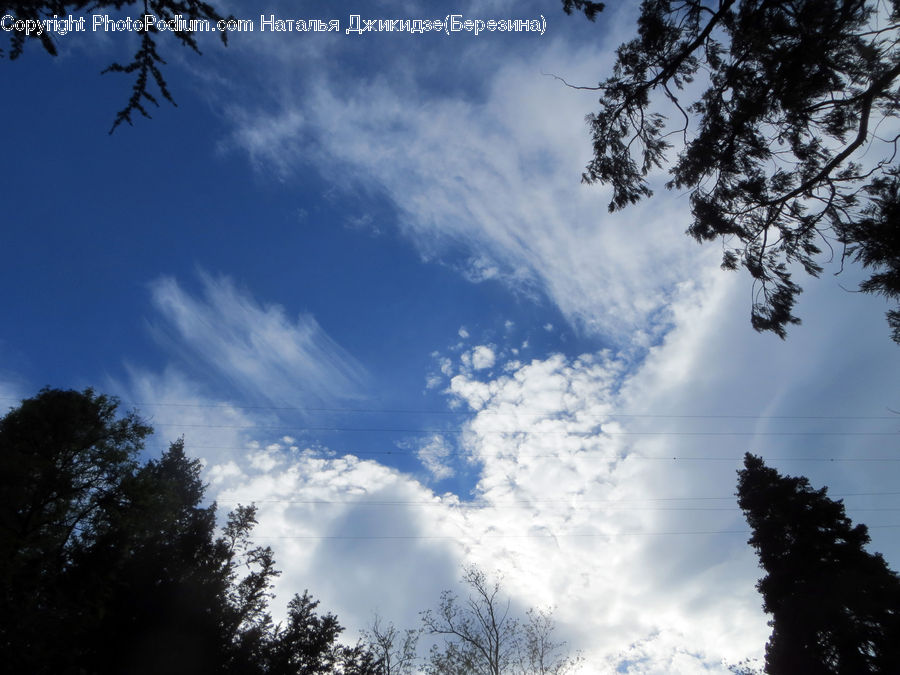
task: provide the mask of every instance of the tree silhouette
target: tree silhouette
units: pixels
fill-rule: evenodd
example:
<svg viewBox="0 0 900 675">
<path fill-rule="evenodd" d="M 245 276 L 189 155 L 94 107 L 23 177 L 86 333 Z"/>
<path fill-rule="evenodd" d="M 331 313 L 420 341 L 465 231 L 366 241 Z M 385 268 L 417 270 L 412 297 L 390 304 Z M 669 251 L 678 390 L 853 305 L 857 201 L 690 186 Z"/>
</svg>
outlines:
<svg viewBox="0 0 900 675">
<path fill-rule="evenodd" d="M 255 506 L 240 506 L 230 513 L 218 537 L 214 504 L 205 506 L 200 463 L 185 454 L 183 441 L 174 442 L 160 458 L 140 464 L 136 458 L 150 429 L 133 413 L 117 420 L 115 399 L 93 393 L 45 389 L 0 420 L 0 661 L 10 674 L 171 675 L 281 675 L 312 674 L 377 675 L 373 656 L 363 647 L 345 647 L 337 641 L 342 629 L 333 614 L 317 615 L 317 603 L 305 593 L 291 600 L 287 625 L 273 625 L 268 607 L 276 571 L 272 549 L 252 544 L 250 535 L 257 519 Z"/>
<path fill-rule="evenodd" d="M 156 36 L 160 33 L 158 21 L 175 29 L 169 30 L 181 44 L 199 54 L 200 50 L 193 29 L 194 21 L 208 21 L 212 24 L 234 18 L 222 16 L 210 3 L 199 0 L 109 0 L 102 2 L 87 0 L 46 0 L 42 2 L 0 2 L 0 16 L 10 16 L 17 20 L 38 22 L 88 11 L 109 11 L 120 12 L 126 7 L 137 5 L 139 12 L 127 17 L 138 24 L 139 46 L 129 63 L 114 62 L 101 72 L 116 72 L 134 76 L 131 94 L 125 106 L 117 112 L 110 131 L 110 135 L 122 123 L 133 124 L 133 115 L 137 114 L 150 119 L 147 103 L 159 107 L 158 95 L 177 106 L 160 68 L 165 62 L 157 50 Z M 49 55 L 58 55 L 50 31 L 30 32 L 16 29 L 16 24 L 12 23 L 8 32 L 10 43 L 8 51 L 0 50 L 0 56 L 7 54 L 11 61 L 22 55 L 27 39 L 38 40 Z M 227 45 L 227 31 L 217 31 L 222 42 Z M 158 20 L 154 23 L 146 23 L 141 20 L 149 14 Z M 151 92 L 154 83 L 159 94 Z"/>
<path fill-rule="evenodd" d="M 841 259 L 853 258 L 874 271 L 860 290 L 900 300 L 900 169 L 896 161 L 899 136 L 890 120 L 900 115 L 900 31 L 900 4 L 865 0 L 716 0 L 646 0 L 642 3 L 636 38 L 619 46 L 612 76 L 591 89 L 600 92 L 600 109 L 588 117 L 594 152 L 582 179 L 612 186 L 611 212 L 653 195 L 646 177 L 658 168 L 670 166 L 668 188 L 690 191 L 691 219 L 687 232 L 699 242 L 723 239 L 723 269 L 746 268 L 755 282 L 750 321 L 755 329 L 785 337 L 788 325 L 800 323 L 793 311 L 800 289 L 793 279 L 794 267 L 818 277 L 825 249 Z M 584 0 L 562 0 L 566 12 L 581 10 L 591 19 L 600 8 Z M 900 309 L 887 313 L 893 339 L 900 344 Z M 668 150 L 680 144 L 679 158 L 670 165 Z"/>
<path fill-rule="evenodd" d="M 510 614 L 510 601 L 501 595 L 501 587 L 498 581 L 489 581 L 483 571 L 473 565 L 465 568 L 462 580 L 470 593 L 463 602 L 452 591 L 443 591 L 437 611 L 427 610 L 421 614 L 426 633 L 445 637 L 443 648 L 434 645 L 425 671 L 431 675 L 563 675 L 580 662 L 580 656 L 570 657 L 562 651 L 565 643 L 553 641 L 552 636 L 555 626 L 549 611 L 529 610 L 524 624 L 516 617 Z"/>
<path fill-rule="evenodd" d="M 782 476 L 775 470 L 765 466 L 762 459 L 747 453 L 738 481 L 738 502 L 753 532 L 749 542 L 756 550 L 766 575 L 757 583 L 773 631 L 766 647 L 766 672 L 776 674 L 900 673 L 900 578 L 888 568 L 881 555 L 868 553 L 864 547 L 870 540 L 865 525 L 852 525 L 841 502 L 827 498 L 827 488 L 813 490 L 806 478 Z"/>
<path fill-rule="evenodd" d="M 368 645 L 371 652 L 376 656 L 381 675 L 412 675 L 415 671 L 417 659 L 417 646 L 422 630 L 407 629 L 401 632 L 391 623 L 385 624 L 382 618 L 376 614 L 369 629 L 363 632 L 363 641 Z"/>
</svg>

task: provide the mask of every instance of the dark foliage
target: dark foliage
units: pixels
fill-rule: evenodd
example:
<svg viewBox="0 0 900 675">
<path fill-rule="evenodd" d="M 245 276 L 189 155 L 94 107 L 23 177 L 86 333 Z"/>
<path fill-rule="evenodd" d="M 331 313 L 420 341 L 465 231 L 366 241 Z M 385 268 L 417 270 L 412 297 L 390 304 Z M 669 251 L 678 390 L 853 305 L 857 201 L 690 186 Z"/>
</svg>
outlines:
<svg viewBox="0 0 900 675">
<path fill-rule="evenodd" d="M 333 615 L 316 615 L 317 603 L 305 594 L 290 601 L 287 626 L 274 626 L 268 611 L 273 579 L 278 575 L 271 548 L 252 545 L 250 534 L 255 523 L 255 507 L 240 506 L 230 514 L 220 536 L 216 536 L 215 505 L 201 506 L 204 494 L 199 462 L 186 456 L 182 442 L 173 443 L 160 459 L 138 464 L 137 455 L 150 429 L 133 414 L 116 420 L 116 400 L 90 392 L 44 390 L 0 420 L 0 659 L 6 673 L 31 675 L 76 673 L 80 675 L 221 674 L 261 675 L 316 674 L 377 675 L 373 657 L 366 649 L 344 647 L 336 642 L 342 629 Z"/>
<path fill-rule="evenodd" d="M 619 46 L 612 76 L 593 88 L 600 92 L 600 110 L 588 117 L 595 151 L 582 180 L 612 185 L 611 211 L 620 209 L 652 194 L 646 178 L 650 172 L 669 165 L 671 178 L 666 187 L 689 190 L 692 218 L 687 232 L 700 242 L 723 239 L 723 269 L 745 268 L 755 280 L 751 319 L 754 328 L 784 337 L 789 324 L 800 323 L 793 310 L 800 289 L 791 276 L 797 266 L 818 277 L 823 250 L 852 256 L 875 272 L 860 288 L 900 300 L 897 204 L 896 124 L 889 123 L 900 111 L 897 81 L 900 71 L 900 2 L 867 0 L 678 0 L 646 0 L 642 3 L 636 38 Z M 593 19 L 596 3 L 562 0 L 567 13 L 577 8 Z M 888 314 L 894 340 L 900 343 L 900 310 Z M 670 165 L 669 151 L 675 141 L 681 146 L 677 159 Z M 672 124 L 662 111 L 674 111 Z"/>
<path fill-rule="evenodd" d="M 782 476 L 775 470 L 765 466 L 760 457 L 745 455 L 745 468 L 739 472 L 738 501 L 754 533 L 749 542 L 756 550 L 766 575 L 758 584 L 773 631 L 766 648 L 766 672 L 776 674 L 831 674 L 900 673 L 900 578 L 888 568 L 882 556 L 864 550 L 870 540 L 865 525 L 852 525 L 841 502 L 827 498 L 827 489 L 813 490 L 806 478 Z"/>
<path fill-rule="evenodd" d="M 603 11 L 605 7 L 604 3 L 594 2 L 590 0 L 563 0 L 563 6 L 564 10 L 567 14 L 571 14 L 575 11 L 583 12 L 590 20 L 594 20 L 597 14 Z"/>
<path fill-rule="evenodd" d="M 102 2 L 91 0 L 49 0 L 41 2 L 0 2 L 0 16 L 10 15 L 17 19 L 37 21 L 87 12 L 122 12 L 136 4 L 138 11 L 128 15 L 134 20 L 149 14 L 177 29 L 169 31 L 182 45 L 200 53 L 196 38 L 191 29 L 192 21 L 207 20 L 212 23 L 233 18 L 221 15 L 211 4 L 198 0 L 109 0 Z M 160 69 L 165 62 L 157 50 L 156 38 L 160 31 L 156 25 L 142 25 L 138 32 L 139 46 L 129 63 L 114 62 L 102 72 L 116 72 L 134 75 L 132 91 L 127 103 L 117 114 L 110 130 L 110 134 L 123 122 L 132 125 L 135 112 L 149 119 L 148 103 L 159 106 L 157 95 L 153 95 L 151 85 L 155 84 L 160 95 L 172 104 L 176 105 Z M 14 30 L 8 33 L 10 41 L 8 56 L 12 61 L 22 55 L 27 39 L 38 40 L 47 53 L 55 56 L 57 52 L 50 32 L 28 34 Z M 227 44 L 227 31 L 218 32 L 223 44 Z M 184 20 L 180 23 L 172 23 L 177 16 Z"/>
</svg>

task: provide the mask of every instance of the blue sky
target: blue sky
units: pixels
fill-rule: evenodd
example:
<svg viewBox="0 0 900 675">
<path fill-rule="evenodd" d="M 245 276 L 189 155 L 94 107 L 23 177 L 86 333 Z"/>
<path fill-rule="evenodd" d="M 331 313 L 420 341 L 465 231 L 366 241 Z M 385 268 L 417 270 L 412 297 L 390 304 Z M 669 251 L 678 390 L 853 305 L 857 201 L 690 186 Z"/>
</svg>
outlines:
<svg viewBox="0 0 900 675">
<path fill-rule="evenodd" d="M 282 570 L 275 608 L 306 587 L 339 616 L 352 637 L 378 613 L 410 627 L 471 562 L 500 573 L 517 606 L 554 606 L 561 636 L 587 657 L 587 672 L 722 672 L 721 662 L 760 656 L 768 632 L 754 585 L 759 573 L 732 495 L 742 452 L 752 449 L 785 473 L 802 474 L 845 498 L 851 518 L 872 525 L 873 546 L 899 567 L 898 498 L 896 488 L 898 350 L 889 340 L 882 299 L 850 293 L 862 274 L 829 267 L 820 281 L 802 279 L 801 324 L 784 342 L 749 328 L 750 281 L 718 270 L 718 247 L 699 247 L 685 236 L 687 198 L 661 190 L 649 201 L 610 216 L 607 189 L 578 182 L 590 150 L 584 117 L 595 105 L 593 94 L 567 89 L 545 72 L 588 85 L 605 76 L 618 42 L 630 34 L 635 6 L 610 7 L 595 23 L 564 15 L 558 4 L 495 1 L 419 6 L 412 3 L 234 4 L 223 8 L 257 23 L 257 32 L 232 35 L 227 49 L 205 38 L 201 57 L 161 39 L 166 77 L 179 107 L 164 104 L 148 119 L 106 134 L 131 85 L 126 77 L 98 72 L 134 49 L 127 36 L 98 33 L 61 37 L 56 59 L 32 43 L 18 62 L 4 62 L 4 213 L 0 254 L 0 393 L 6 406 L 44 386 L 97 388 L 140 410 L 158 429 L 148 453 L 184 434 L 189 451 L 204 459 L 211 494 L 224 508 L 254 500 L 260 505 L 259 540 L 273 544 Z M 545 34 L 349 35 L 343 31 L 354 12 L 369 18 L 427 18 L 456 12 L 471 18 L 547 18 Z M 340 18 L 341 33 L 282 36 L 258 32 L 259 16 L 273 12 L 287 18 Z"/>
</svg>

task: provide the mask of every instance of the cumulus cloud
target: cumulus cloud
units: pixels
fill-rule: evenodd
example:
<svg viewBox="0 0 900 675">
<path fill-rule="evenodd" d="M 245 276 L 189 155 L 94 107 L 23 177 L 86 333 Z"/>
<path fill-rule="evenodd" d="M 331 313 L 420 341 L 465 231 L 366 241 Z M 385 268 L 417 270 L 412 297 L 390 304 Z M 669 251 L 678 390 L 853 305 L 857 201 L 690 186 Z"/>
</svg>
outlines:
<svg viewBox="0 0 900 675">
<path fill-rule="evenodd" d="M 156 335 L 170 347 L 186 356 L 189 361 L 202 364 L 241 390 L 276 404 L 298 405 L 360 396 L 366 376 L 365 370 L 355 359 L 327 335 L 311 315 L 301 314 L 293 322 L 278 305 L 262 305 L 245 292 L 238 290 L 230 279 L 201 274 L 202 294 L 198 296 L 185 291 L 174 278 L 163 277 L 150 284 L 152 301 L 160 316 L 154 325 Z"/>
<path fill-rule="evenodd" d="M 495 354 L 492 348 L 486 345 L 479 345 L 474 348 L 472 352 L 472 367 L 476 370 L 481 370 L 491 368 L 495 362 Z"/>
<path fill-rule="evenodd" d="M 451 468 L 475 472 L 473 494 L 439 494 L 410 473 L 270 431 L 276 411 L 243 410 L 200 394 L 201 389 L 170 369 L 160 377 L 132 371 L 133 397 L 193 402 L 192 406 L 152 408 L 154 420 L 171 433 L 185 433 L 189 450 L 202 455 L 213 494 L 224 510 L 250 501 L 259 505 L 258 541 L 274 546 L 282 574 L 274 607 L 282 607 L 292 593 L 307 587 L 352 630 L 365 626 L 375 610 L 398 625 L 417 626 L 417 612 L 435 604 L 441 590 L 454 587 L 462 562 L 504 572 L 504 586 L 518 606 L 555 606 L 560 637 L 587 656 L 585 673 L 606 669 L 632 673 L 726 672 L 721 663 L 760 655 L 769 631 L 754 584 L 760 573 L 733 495 L 736 469 L 745 448 L 763 453 L 784 471 L 809 474 L 815 485 L 831 484 L 833 493 L 892 489 L 895 473 L 873 463 L 778 463 L 779 457 L 814 458 L 826 452 L 843 459 L 877 451 L 877 437 L 797 436 L 795 432 L 890 429 L 890 422 L 780 419 L 818 412 L 863 415 L 883 408 L 898 373 L 887 374 L 893 347 L 879 332 L 881 316 L 824 290 L 811 292 L 807 322 L 785 344 L 748 332 L 739 279 L 725 284 L 716 276 L 680 286 L 672 306 L 673 329 L 639 361 L 614 351 L 506 361 L 494 347 L 494 371 L 472 369 L 474 349 L 455 357 L 434 356 L 449 378 L 447 395 L 469 414 L 456 443 L 434 434 L 408 447 L 436 480 Z M 828 372 L 814 364 L 841 363 L 853 333 L 865 333 L 856 369 L 867 377 L 834 381 L 847 371 Z M 872 529 L 876 548 L 895 561 L 900 554 L 889 530 Z M 779 375 L 808 355 L 812 362 L 788 382 Z M 833 311 L 834 303 L 854 319 L 845 325 Z M 882 373 L 866 373 L 872 353 Z M 799 408 L 800 390 L 817 392 Z M 850 517 L 867 519 L 850 501 Z"/>
<path fill-rule="evenodd" d="M 273 499 L 262 510 L 261 531 L 274 538 L 290 568 L 283 581 L 313 588 L 351 625 L 363 625 L 371 607 L 402 624 L 415 625 L 415 613 L 453 583 L 461 560 L 504 571 L 507 589 L 525 605 L 556 606 L 562 636 L 586 653 L 589 672 L 665 673 L 724 672 L 721 662 L 760 654 L 769 631 L 754 584 L 760 574 L 733 496 L 736 469 L 745 450 L 804 461 L 777 465 L 843 491 L 889 489 L 897 474 L 879 463 L 820 463 L 823 453 L 843 461 L 876 450 L 883 438 L 838 435 L 873 428 L 860 421 L 838 422 L 840 413 L 863 416 L 896 399 L 897 363 L 874 303 L 853 305 L 831 285 L 813 289 L 803 298 L 804 326 L 794 328 L 787 344 L 749 331 L 746 279 L 719 273 L 716 247 L 696 248 L 675 223 L 687 223 L 686 200 L 670 194 L 610 216 L 606 212 L 607 190 L 576 186 L 589 149 L 582 118 L 596 103 L 594 93 L 582 97 L 539 72 L 563 72 L 575 81 L 590 82 L 610 59 L 603 46 L 578 50 L 560 43 L 484 71 L 478 95 L 466 99 L 422 90 L 407 70 L 389 78 L 304 82 L 301 94 L 284 87 L 278 112 L 239 118 L 233 138 L 254 160 L 285 169 L 285 149 L 314 138 L 298 153 L 341 186 L 364 185 L 395 202 L 402 230 L 430 260 L 463 248 L 457 270 L 472 282 L 497 281 L 518 294 L 547 298 L 582 332 L 608 337 L 613 350 L 567 356 L 522 354 L 483 344 L 436 362 L 454 405 L 472 414 L 460 431 L 460 451 L 476 475 L 475 497 L 436 494 L 409 476 L 371 461 L 319 456 L 313 451 L 267 453 L 268 461 L 243 462 L 228 495 Z M 871 530 L 878 549 L 900 560 L 892 530 Z M 401 595 L 383 587 L 384 578 L 408 580 Z M 434 372 L 426 385 L 436 389 L 442 379 Z"/>
<path fill-rule="evenodd" d="M 496 355 L 493 346 L 489 345 L 477 345 L 472 349 L 462 353 L 461 358 L 461 363 L 467 369 L 476 370 L 484 370 L 493 367 L 496 360 Z"/>
</svg>

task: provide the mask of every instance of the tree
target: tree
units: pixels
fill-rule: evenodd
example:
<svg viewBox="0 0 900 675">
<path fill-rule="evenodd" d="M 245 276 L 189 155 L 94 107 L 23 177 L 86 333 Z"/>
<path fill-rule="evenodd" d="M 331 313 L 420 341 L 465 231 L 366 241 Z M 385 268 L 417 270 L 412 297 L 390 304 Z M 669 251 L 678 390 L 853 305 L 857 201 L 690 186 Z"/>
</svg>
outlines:
<svg viewBox="0 0 900 675">
<path fill-rule="evenodd" d="M 139 39 L 139 47 L 127 64 L 115 62 L 101 72 L 116 72 L 135 76 L 131 94 L 125 106 L 118 111 L 110 130 L 110 135 L 123 122 L 132 125 L 135 112 L 150 119 L 147 103 L 159 106 L 157 96 L 161 96 L 172 104 L 176 104 L 159 67 L 166 63 L 157 50 L 156 36 L 160 33 L 160 25 L 173 28 L 164 31 L 172 33 L 181 44 L 199 54 L 200 50 L 195 35 L 197 22 L 208 22 L 212 25 L 233 19 L 222 15 L 210 4 L 201 0 L 108 0 L 104 2 L 89 0 L 45 0 L 41 2 L 0 2 L 0 16 L 9 16 L 16 20 L 9 25 L 9 50 L 0 49 L 0 57 L 7 55 L 13 61 L 22 55 L 27 40 L 38 40 L 49 55 L 57 56 L 57 50 L 52 38 L 52 30 L 34 30 L 32 26 L 47 26 L 47 20 L 87 11 L 121 11 L 123 7 L 137 5 L 139 11 L 126 17 Z M 222 43 L 227 45 L 227 31 L 217 30 Z M 147 15 L 155 17 L 155 22 L 143 21 Z M 156 85 L 159 94 L 152 93 L 152 84 Z"/>
<path fill-rule="evenodd" d="M 583 661 L 579 654 L 571 657 L 564 651 L 566 642 L 559 642 L 554 639 L 555 623 L 550 611 L 531 608 L 526 612 L 526 622 L 522 625 L 523 634 L 516 671 L 522 675 L 563 675 Z"/>
<path fill-rule="evenodd" d="M 377 658 L 378 664 L 381 670 L 380 675 L 412 675 L 417 659 L 417 645 L 422 630 L 407 629 L 401 633 L 391 622 L 385 626 L 382 619 L 376 614 L 371 627 L 363 633 L 363 641 L 368 645 L 369 649 Z"/>
<path fill-rule="evenodd" d="M 554 626 L 550 613 L 529 610 L 527 624 L 510 615 L 510 601 L 501 599 L 499 581 L 489 582 L 485 574 L 475 566 L 465 568 L 462 580 L 470 593 L 463 604 L 451 591 L 443 591 L 437 611 L 427 610 L 421 614 L 425 632 L 445 637 L 443 649 L 433 646 L 426 671 L 431 675 L 501 675 L 522 673 L 528 675 L 545 674 L 562 675 L 577 663 L 579 658 L 572 659 L 559 651 L 565 644 L 552 642 Z"/>
<path fill-rule="evenodd" d="M 53 642 L 63 651 L 72 634 L 62 629 L 67 622 L 63 615 L 90 615 L 91 609 L 80 606 L 65 584 L 65 574 L 71 574 L 77 549 L 94 537 L 109 508 L 123 500 L 121 485 L 136 469 L 135 457 L 150 429 L 133 415 L 116 420 L 116 401 L 88 390 L 83 393 L 45 389 L 0 420 L 0 659 L 14 672 L 53 672 L 52 656 L 56 653 L 44 643 Z M 37 668 L 34 659 L 41 658 L 49 668 Z"/>
<path fill-rule="evenodd" d="M 865 525 L 852 525 L 841 502 L 827 498 L 827 488 L 813 490 L 806 478 L 782 476 L 775 470 L 765 466 L 762 459 L 747 453 L 738 480 L 738 502 L 753 532 L 749 542 L 758 552 L 760 566 L 768 573 L 756 585 L 764 599 L 763 609 L 772 616 L 773 631 L 766 647 L 766 672 L 776 674 L 900 673 L 900 578 L 888 568 L 881 555 L 868 553 L 864 547 L 870 540 Z"/>
<path fill-rule="evenodd" d="M 360 646 L 346 647 L 337 642 L 342 629 L 333 615 L 318 616 L 315 602 L 306 593 L 291 600 L 286 626 L 273 624 L 268 608 L 277 571 L 272 548 L 254 545 L 249 537 L 256 522 L 255 506 L 240 506 L 228 515 L 220 536 L 216 536 L 216 504 L 205 506 L 200 462 L 185 455 L 183 440 L 173 443 L 161 457 L 141 464 L 136 459 L 150 428 L 133 413 L 116 419 L 117 400 L 93 393 L 45 389 L 0 420 L 0 661 L 10 674 L 150 675 L 156 673 L 202 675 L 377 675 L 374 656 Z"/>
<path fill-rule="evenodd" d="M 754 282 L 751 323 L 757 331 L 772 331 L 784 339 L 788 325 L 800 322 L 792 310 L 801 289 L 792 278 L 795 266 L 818 277 L 825 248 L 843 260 L 854 259 L 874 272 L 860 290 L 900 301 L 900 169 L 895 158 L 899 136 L 890 121 L 900 113 L 900 32 L 900 2 L 869 0 L 643 0 L 636 38 L 619 46 L 612 76 L 590 89 L 600 92 L 600 110 L 588 116 L 594 152 L 582 181 L 612 186 L 611 212 L 653 195 L 646 177 L 654 170 L 669 165 L 668 188 L 690 191 L 691 222 L 686 232 L 700 242 L 723 239 L 723 269 L 746 268 Z M 603 4 L 578 0 L 563 0 L 565 12 L 580 10 L 592 19 Z M 900 344 L 900 308 L 887 313 L 893 339 Z M 681 146 L 673 164 L 668 153 L 674 142 Z"/>
</svg>

